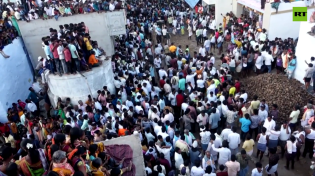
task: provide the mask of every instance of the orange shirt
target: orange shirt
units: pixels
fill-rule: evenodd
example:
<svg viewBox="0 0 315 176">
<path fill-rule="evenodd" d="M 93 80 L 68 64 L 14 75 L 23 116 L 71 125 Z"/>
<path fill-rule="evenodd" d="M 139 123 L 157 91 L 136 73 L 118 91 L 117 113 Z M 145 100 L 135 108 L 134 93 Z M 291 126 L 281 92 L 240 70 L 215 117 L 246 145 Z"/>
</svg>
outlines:
<svg viewBox="0 0 315 176">
<path fill-rule="evenodd" d="M 177 47 L 173 45 L 172 45 L 169 47 L 169 51 L 172 53 L 176 52 Z"/>
<path fill-rule="evenodd" d="M 98 62 L 98 60 L 96 59 L 94 54 L 93 54 L 91 55 L 90 55 L 88 63 L 92 65 L 99 63 Z"/>
<path fill-rule="evenodd" d="M 121 128 L 123 129 L 119 129 L 118 132 L 118 136 L 125 136 L 127 131 L 129 130 L 125 129 Z"/>
</svg>

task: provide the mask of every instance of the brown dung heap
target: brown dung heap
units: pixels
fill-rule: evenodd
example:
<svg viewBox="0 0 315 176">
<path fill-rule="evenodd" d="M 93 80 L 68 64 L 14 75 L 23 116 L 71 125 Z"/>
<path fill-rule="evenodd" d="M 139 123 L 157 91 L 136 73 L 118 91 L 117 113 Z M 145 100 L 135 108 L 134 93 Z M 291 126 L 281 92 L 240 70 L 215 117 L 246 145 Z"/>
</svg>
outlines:
<svg viewBox="0 0 315 176">
<path fill-rule="evenodd" d="M 294 79 L 288 79 L 285 75 L 281 74 L 264 74 L 260 75 L 247 78 L 241 81 L 242 89 L 246 90 L 248 94 L 250 100 L 252 100 L 254 95 L 256 95 L 260 98 L 258 100 L 265 99 L 269 107 L 269 110 L 271 110 L 273 104 L 277 104 L 279 111 L 279 119 L 284 120 L 288 120 L 290 114 L 294 106 L 298 105 L 302 108 L 307 104 L 308 100 L 315 100 L 313 96 L 305 90 L 304 86 L 298 81 Z M 304 114 L 301 112 L 300 117 Z"/>
</svg>

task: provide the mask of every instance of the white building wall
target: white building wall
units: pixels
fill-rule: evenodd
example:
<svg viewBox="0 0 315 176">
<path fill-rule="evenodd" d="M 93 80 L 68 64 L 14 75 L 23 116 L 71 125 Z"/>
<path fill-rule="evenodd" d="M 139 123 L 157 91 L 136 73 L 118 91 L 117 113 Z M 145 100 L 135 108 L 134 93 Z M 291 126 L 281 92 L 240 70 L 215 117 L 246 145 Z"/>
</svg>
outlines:
<svg viewBox="0 0 315 176">
<path fill-rule="evenodd" d="M 103 86 L 107 86 L 109 91 L 113 94 L 115 93 L 114 78 L 114 74 L 112 69 L 111 60 L 104 60 L 101 66 L 93 68 L 91 71 L 86 72 L 82 72 L 82 74 L 58 76 L 58 75 L 49 74 L 48 79 L 49 93 L 50 101 L 54 107 L 56 103 L 59 96 L 63 100 L 69 97 L 73 104 L 78 104 L 78 101 L 81 100 L 84 102 L 88 99 L 88 94 L 95 98 L 97 97 L 97 90 L 103 90 Z"/>
<path fill-rule="evenodd" d="M 113 42 L 110 36 L 110 30 L 108 29 L 110 26 L 109 19 L 107 18 L 111 12 L 103 13 L 80 14 L 67 17 L 60 17 L 57 21 L 53 19 L 47 20 L 41 20 L 41 19 L 33 21 L 27 23 L 24 21 L 19 21 L 19 26 L 26 46 L 32 60 L 34 68 L 38 62 L 37 60 L 38 56 L 45 56 L 44 50 L 41 48 L 42 44 L 41 38 L 50 35 L 49 28 L 53 28 L 59 30 L 59 25 L 84 22 L 88 26 L 90 34 L 92 40 L 98 41 L 99 47 L 103 48 L 108 56 L 114 55 L 114 49 Z M 125 23 L 125 19 L 121 19 L 121 21 L 117 21 L 117 23 Z M 121 11 L 115 11 L 115 13 L 125 13 L 122 9 Z"/>
<path fill-rule="evenodd" d="M 236 5 L 238 4 L 232 0 L 215 0 L 215 14 L 216 26 L 218 27 L 221 22 L 223 25 L 223 17 L 222 15 L 226 16 L 226 13 L 233 11 L 233 4 Z"/>
<path fill-rule="evenodd" d="M 6 54 L 11 57 L 6 59 L 0 54 L 0 83 L 1 81 L 0 88 L 0 122 L 7 122 L 7 108 L 11 107 L 12 103 L 17 103 L 17 100 L 20 99 L 23 101 L 27 98 L 29 93 L 28 88 L 32 86 L 33 81 L 33 77 L 32 72 L 29 66 L 27 58 L 23 48 L 22 42 L 20 38 L 13 40 L 13 43 L 5 46 L 3 50 Z"/>
<path fill-rule="evenodd" d="M 293 13 L 292 11 L 293 7 L 305 7 L 305 3 L 302 1 L 296 1 L 298 2 L 288 3 L 281 3 L 279 7 L 278 13 L 277 14 L 275 9 L 271 8 L 271 4 L 266 4 L 265 11 L 264 15 L 263 28 L 267 29 L 268 33 L 268 38 L 273 41 L 275 37 L 286 38 L 290 37 L 296 39 L 299 35 L 300 26 L 301 22 L 294 22 L 293 19 Z M 308 19 L 314 10 L 314 8 L 308 8 Z"/>
<path fill-rule="evenodd" d="M 315 23 L 303 22 L 301 22 L 299 34 L 299 38 L 298 43 L 296 49 L 297 64 L 296 67 L 293 77 L 299 81 L 304 84 L 304 80 L 303 79 L 305 74 L 305 70 L 306 70 L 308 66 L 307 65 L 305 62 L 306 60 L 309 64 L 311 56 L 312 57 L 315 57 L 314 47 L 315 45 L 315 39 L 314 37 L 307 34 L 315 24 Z"/>
</svg>

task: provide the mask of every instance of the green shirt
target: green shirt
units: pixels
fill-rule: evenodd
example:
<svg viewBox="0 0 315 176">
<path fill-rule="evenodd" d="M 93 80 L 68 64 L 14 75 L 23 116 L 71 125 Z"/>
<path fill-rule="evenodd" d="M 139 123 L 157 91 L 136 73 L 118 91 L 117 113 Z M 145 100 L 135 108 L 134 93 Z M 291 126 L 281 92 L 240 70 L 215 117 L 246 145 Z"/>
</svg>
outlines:
<svg viewBox="0 0 315 176">
<path fill-rule="evenodd" d="M 179 89 L 183 91 L 185 91 L 185 85 L 186 83 L 185 78 L 183 78 L 179 80 Z"/>
<path fill-rule="evenodd" d="M 236 156 L 237 160 L 240 164 L 240 168 L 243 169 L 247 167 L 248 165 L 248 161 L 250 161 L 251 160 L 249 156 L 246 154 L 245 158 L 243 158 L 241 153 L 238 153 Z"/>
<path fill-rule="evenodd" d="M 88 119 L 84 119 L 83 123 L 81 127 L 82 130 L 86 130 L 88 127 Z"/>
</svg>

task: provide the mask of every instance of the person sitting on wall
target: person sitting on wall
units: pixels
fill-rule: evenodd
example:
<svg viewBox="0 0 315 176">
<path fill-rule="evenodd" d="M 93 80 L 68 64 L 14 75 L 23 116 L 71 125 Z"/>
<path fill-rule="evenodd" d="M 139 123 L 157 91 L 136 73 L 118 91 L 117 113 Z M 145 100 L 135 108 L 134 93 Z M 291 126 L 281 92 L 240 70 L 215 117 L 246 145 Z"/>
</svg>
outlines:
<svg viewBox="0 0 315 176">
<path fill-rule="evenodd" d="M 95 51 L 91 51 L 91 56 L 90 54 L 89 61 L 88 62 L 90 66 L 95 67 L 99 66 L 101 64 L 101 60 L 96 59 L 95 55 Z"/>
<path fill-rule="evenodd" d="M 106 52 L 101 48 L 97 46 L 99 45 L 95 42 L 93 46 L 93 51 L 95 52 L 95 56 L 97 57 L 101 57 L 99 56 L 105 55 L 106 57 Z"/>
</svg>

